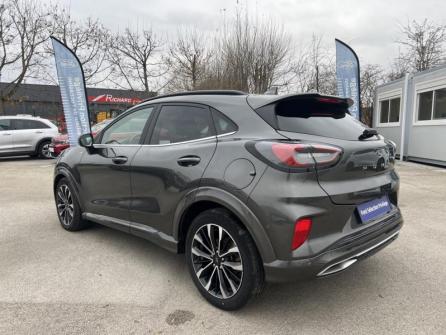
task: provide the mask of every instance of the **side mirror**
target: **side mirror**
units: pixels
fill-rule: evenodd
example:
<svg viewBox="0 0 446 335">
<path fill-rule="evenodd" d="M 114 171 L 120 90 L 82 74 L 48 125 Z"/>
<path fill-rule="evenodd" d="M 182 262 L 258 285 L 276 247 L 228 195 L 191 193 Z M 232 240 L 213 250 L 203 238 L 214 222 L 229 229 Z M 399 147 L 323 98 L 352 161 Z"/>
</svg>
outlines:
<svg viewBox="0 0 446 335">
<path fill-rule="evenodd" d="M 84 147 L 89 149 L 93 147 L 94 141 L 92 135 L 88 133 L 89 134 L 84 134 L 80 136 L 78 141 L 80 146 Z"/>
</svg>

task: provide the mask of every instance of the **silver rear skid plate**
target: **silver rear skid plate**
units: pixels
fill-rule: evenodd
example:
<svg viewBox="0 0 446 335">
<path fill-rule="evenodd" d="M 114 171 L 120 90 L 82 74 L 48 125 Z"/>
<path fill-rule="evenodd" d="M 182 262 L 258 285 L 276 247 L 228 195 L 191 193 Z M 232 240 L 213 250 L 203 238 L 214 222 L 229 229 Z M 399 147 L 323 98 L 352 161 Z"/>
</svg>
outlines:
<svg viewBox="0 0 446 335">
<path fill-rule="evenodd" d="M 324 276 L 336 273 L 345 270 L 356 262 L 360 256 L 365 254 L 377 248 L 388 241 L 396 237 L 399 233 L 399 230 L 385 239 L 374 245 L 364 250 L 345 259 L 341 261 L 335 263 L 325 268 L 316 275 L 319 277 Z"/>
</svg>

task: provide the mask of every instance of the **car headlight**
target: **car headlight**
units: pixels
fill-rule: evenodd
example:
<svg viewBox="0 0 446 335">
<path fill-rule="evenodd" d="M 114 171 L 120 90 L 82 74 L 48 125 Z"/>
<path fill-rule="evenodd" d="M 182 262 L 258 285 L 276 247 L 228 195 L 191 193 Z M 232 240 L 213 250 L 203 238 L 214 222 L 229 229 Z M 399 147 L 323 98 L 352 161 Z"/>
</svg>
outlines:
<svg viewBox="0 0 446 335">
<path fill-rule="evenodd" d="M 396 156 L 397 145 L 396 144 L 394 141 L 387 139 L 385 139 L 385 142 L 389 148 L 390 155 L 390 159 L 393 160 L 395 160 Z"/>
</svg>

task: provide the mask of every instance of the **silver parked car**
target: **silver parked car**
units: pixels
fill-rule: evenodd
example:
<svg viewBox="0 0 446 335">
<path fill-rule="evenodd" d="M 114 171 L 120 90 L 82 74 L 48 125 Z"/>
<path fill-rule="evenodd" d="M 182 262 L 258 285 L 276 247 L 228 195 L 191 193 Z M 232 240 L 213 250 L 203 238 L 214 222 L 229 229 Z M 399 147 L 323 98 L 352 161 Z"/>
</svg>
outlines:
<svg viewBox="0 0 446 335">
<path fill-rule="evenodd" d="M 43 158 L 52 158 L 49 148 L 52 138 L 58 135 L 58 128 L 49 120 L 42 118 L 25 115 L 18 115 L 16 116 L 0 116 L 0 156 L 27 155 Z"/>
</svg>

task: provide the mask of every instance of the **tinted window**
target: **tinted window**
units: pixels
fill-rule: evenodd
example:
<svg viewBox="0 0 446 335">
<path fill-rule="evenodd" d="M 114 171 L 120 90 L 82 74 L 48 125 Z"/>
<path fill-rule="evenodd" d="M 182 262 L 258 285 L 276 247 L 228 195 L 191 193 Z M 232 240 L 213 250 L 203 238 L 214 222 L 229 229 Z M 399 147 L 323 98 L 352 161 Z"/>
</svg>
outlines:
<svg viewBox="0 0 446 335">
<path fill-rule="evenodd" d="M 352 117 L 347 112 L 347 106 L 343 104 L 329 103 L 324 103 L 313 100 L 294 100 L 282 102 L 278 104 L 275 109 L 278 125 L 278 129 L 286 131 L 349 140 L 357 140 L 364 130 L 366 126 Z"/>
<path fill-rule="evenodd" d="M 35 120 L 19 119 L 14 119 L 13 122 L 13 128 L 17 130 L 32 129 L 41 129 L 50 128 L 49 126 L 44 123 L 40 121 Z"/>
<path fill-rule="evenodd" d="M 236 124 L 231 120 L 223 114 L 218 111 L 214 109 L 212 109 L 212 115 L 217 135 L 225 134 L 237 131 L 238 128 Z"/>
<path fill-rule="evenodd" d="M 11 128 L 11 120 L 9 119 L 0 119 L 0 131 L 10 130 Z"/>
<path fill-rule="evenodd" d="M 182 106 L 177 105 L 173 106 L 163 106 L 158 117 L 153 134 L 151 142 L 153 144 L 167 144 L 188 141 L 213 136 L 214 132 L 211 126 L 211 122 L 210 113 L 208 108 L 191 106 Z"/>
<path fill-rule="evenodd" d="M 113 124 L 107 129 L 105 130 L 101 140 L 101 144 L 138 144 L 141 138 L 143 130 L 153 110 L 153 107 L 150 107 L 133 112 L 127 115 Z"/>
</svg>

